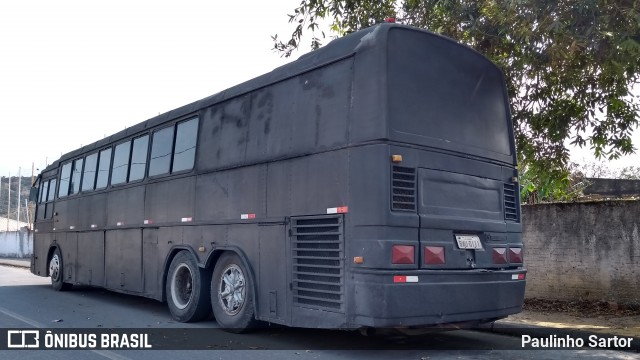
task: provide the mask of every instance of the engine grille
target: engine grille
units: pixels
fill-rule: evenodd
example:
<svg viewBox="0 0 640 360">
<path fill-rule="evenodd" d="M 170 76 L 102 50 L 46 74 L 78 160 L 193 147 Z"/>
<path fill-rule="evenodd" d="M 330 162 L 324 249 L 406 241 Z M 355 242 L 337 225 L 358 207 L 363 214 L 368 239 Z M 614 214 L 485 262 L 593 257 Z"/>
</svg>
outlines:
<svg viewBox="0 0 640 360">
<path fill-rule="evenodd" d="M 416 192 L 415 188 L 416 180 L 416 176 L 415 169 L 406 167 L 393 166 L 392 173 L 392 210 L 401 211 L 415 211 L 416 207 Z"/>
<path fill-rule="evenodd" d="M 518 193 L 516 190 L 518 185 L 514 184 L 504 184 L 504 216 L 505 220 L 512 221 L 518 221 L 518 212 L 517 199 Z"/>
<path fill-rule="evenodd" d="M 307 307 L 325 309 L 342 312 L 344 303 L 343 280 L 344 263 L 343 258 L 343 218 L 341 214 L 332 216 L 304 217 L 292 218 L 291 230 L 293 266 L 292 286 L 294 303 Z"/>
</svg>

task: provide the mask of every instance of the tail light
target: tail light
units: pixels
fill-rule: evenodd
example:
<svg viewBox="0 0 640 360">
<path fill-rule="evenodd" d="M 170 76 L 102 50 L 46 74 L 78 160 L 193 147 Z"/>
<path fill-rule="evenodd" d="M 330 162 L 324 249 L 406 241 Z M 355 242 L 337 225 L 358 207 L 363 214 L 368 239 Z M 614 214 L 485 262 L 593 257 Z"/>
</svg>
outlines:
<svg viewBox="0 0 640 360">
<path fill-rule="evenodd" d="M 424 263 L 430 265 L 436 265 L 445 264 L 445 251 L 444 247 L 430 246 L 426 246 L 424 249 Z"/>
<path fill-rule="evenodd" d="M 392 245 L 392 264 L 415 264 L 415 250 L 414 246 L 410 245 Z"/>
<path fill-rule="evenodd" d="M 522 248 L 509 248 L 508 255 L 508 259 L 510 263 L 523 263 Z"/>
<path fill-rule="evenodd" d="M 507 259 L 507 249 L 505 248 L 493 248 L 492 251 L 492 255 L 493 263 L 496 264 L 505 264 L 508 262 Z"/>
</svg>

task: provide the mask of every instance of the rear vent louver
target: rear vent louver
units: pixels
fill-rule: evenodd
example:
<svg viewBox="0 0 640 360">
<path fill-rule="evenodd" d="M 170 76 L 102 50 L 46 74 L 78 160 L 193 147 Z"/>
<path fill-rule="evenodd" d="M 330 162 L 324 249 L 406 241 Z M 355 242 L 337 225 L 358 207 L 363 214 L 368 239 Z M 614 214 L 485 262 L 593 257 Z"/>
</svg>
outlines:
<svg viewBox="0 0 640 360">
<path fill-rule="evenodd" d="M 292 218 L 292 225 L 293 287 L 293 303 L 306 307 L 337 311 L 342 311 L 344 299 L 343 286 L 343 228 L 342 215 L 329 216 Z"/>
<path fill-rule="evenodd" d="M 397 166 L 393 166 L 392 173 L 392 210 L 401 211 L 415 211 L 416 207 L 416 173 L 414 168 L 410 168 Z"/>
<path fill-rule="evenodd" d="M 512 221 L 518 221 L 518 213 L 517 198 L 518 194 L 517 189 L 517 184 L 504 184 L 504 214 L 505 220 Z"/>
</svg>

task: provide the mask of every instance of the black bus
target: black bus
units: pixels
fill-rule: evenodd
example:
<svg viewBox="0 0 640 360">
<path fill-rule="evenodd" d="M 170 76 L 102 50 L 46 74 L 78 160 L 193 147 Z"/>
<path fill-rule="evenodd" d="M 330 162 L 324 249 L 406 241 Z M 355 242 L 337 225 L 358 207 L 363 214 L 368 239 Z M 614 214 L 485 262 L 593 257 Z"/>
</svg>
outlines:
<svg viewBox="0 0 640 360">
<path fill-rule="evenodd" d="M 344 37 L 271 72 L 201 100 L 163 114 L 62 156 L 40 173 L 33 192 L 38 194 L 32 273 L 50 277 L 56 291 L 79 283 L 166 301 L 173 317 L 182 322 L 201 320 L 213 313 L 221 328 L 243 331 L 258 321 L 312 328 L 411 327 L 492 321 L 521 311 L 525 285 L 514 137 L 502 71 L 478 53 L 443 36 L 396 24 L 380 24 Z"/>
</svg>

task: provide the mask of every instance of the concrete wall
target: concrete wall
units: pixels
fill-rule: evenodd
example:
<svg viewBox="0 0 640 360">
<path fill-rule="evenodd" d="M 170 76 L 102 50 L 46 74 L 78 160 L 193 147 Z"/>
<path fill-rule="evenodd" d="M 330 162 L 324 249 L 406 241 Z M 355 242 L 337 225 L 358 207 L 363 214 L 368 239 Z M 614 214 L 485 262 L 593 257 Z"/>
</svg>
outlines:
<svg viewBox="0 0 640 360">
<path fill-rule="evenodd" d="M 9 232 L 0 232 L 0 257 L 21 258 L 29 258 L 33 251 L 33 233 L 25 231 L 13 231 Z"/>
<path fill-rule="evenodd" d="M 553 299 L 577 300 L 577 299 L 614 301 L 625 303 L 640 303 L 640 201 L 607 201 L 601 202 L 558 204 L 543 204 L 523 206 L 523 217 L 525 252 L 525 264 L 528 269 L 526 296 Z"/>
</svg>

